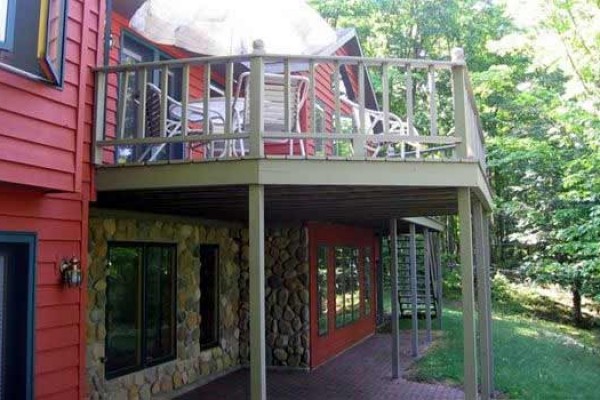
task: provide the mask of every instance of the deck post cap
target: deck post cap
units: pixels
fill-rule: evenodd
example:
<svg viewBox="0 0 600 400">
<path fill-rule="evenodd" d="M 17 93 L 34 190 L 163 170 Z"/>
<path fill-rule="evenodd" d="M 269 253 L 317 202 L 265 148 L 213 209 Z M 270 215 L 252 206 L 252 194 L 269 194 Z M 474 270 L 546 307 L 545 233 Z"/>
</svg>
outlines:
<svg viewBox="0 0 600 400">
<path fill-rule="evenodd" d="M 454 61 L 464 61 L 465 59 L 464 49 L 459 47 L 456 47 L 451 50 L 451 60 Z"/>
<path fill-rule="evenodd" d="M 253 41 L 253 53 L 256 54 L 264 54 L 265 52 L 265 45 L 263 40 L 262 39 L 258 39 Z"/>
</svg>

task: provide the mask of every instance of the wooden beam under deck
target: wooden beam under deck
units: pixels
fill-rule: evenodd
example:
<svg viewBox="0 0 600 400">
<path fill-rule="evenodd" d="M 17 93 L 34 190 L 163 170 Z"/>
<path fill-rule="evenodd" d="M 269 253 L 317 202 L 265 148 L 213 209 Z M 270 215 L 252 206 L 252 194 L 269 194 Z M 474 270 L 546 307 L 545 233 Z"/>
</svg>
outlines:
<svg viewBox="0 0 600 400">
<path fill-rule="evenodd" d="M 456 190 L 445 188 L 431 188 L 331 186 L 299 186 L 271 185 L 265 187 L 265 217 L 268 222 L 294 223 L 308 221 L 318 221 L 361 225 L 379 228 L 393 217 L 410 217 L 454 214 L 457 209 Z M 120 209 L 161 214 L 182 215 L 219 220 L 246 222 L 248 213 L 248 186 L 217 186 L 194 188 L 99 192 L 98 206 L 102 208 Z"/>
<path fill-rule="evenodd" d="M 324 198 L 329 203 L 327 196 L 340 201 L 339 207 L 344 209 L 344 199 L 356 206 L 362 200 L 363 211 L 382 211 L 377 199 L 382 196 L 387 202 L 391 190 L 397 198 L 396 206 L 400 206 L 402 201 L 414 200 L 415 204 L 408 204 L 413 211 L 399 214 L 385 213 L 385 218 L 427 215 L 444 215 L 456 211 L 455 188 L 469 188 L 487 209 L 491 208 L 491 191 L 478 163 L 473 161 L 441 161 L 407 160 L 401 161 L 349 160 L 246 159 L 224 161 L 162 164 L 98 168 L 96 183 L 98 192 L 152 193 L 177 191 L 181 196 L 178 200 L 185 210 L 184 200 L 187 195 L 192 202 L 191 209 L 197 208 L 198 193 L 204 193 L 200 198 L 217 191 L 218 187 L 226 188 L 227 196 L 214 195 L 218 199 L 247 202 L 247 185 L 260 184 L 265 186 L 267 200 L 278 198 L 283 205 L 286 199 L 316 205 L 317 198 Z M 444 191 L 454 191 L 450 199 L 442 196 L 439 203 L 425 203 Z M 285 190 L 273 191 L 270 187 L 285 187 Z M 336 197 L 339 187 L 345 195 Z M 173 196 L 169 195 L 166 200 L 173 201 Z M 419 209 L 417 201 L 421 201 L 422 205 Z M 272 207 L 278 204 L 273 200 Z"/>
</svg>

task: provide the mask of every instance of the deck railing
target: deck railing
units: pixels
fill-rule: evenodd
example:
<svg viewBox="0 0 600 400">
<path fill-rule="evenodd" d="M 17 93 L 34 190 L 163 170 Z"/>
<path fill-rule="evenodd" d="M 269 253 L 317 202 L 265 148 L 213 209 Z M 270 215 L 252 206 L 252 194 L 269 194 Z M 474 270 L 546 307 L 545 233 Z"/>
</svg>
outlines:
<svg viewBox="0 0 600 400">
<path fill-rule="evenodd" d="M 99 166 L 126 165 L 155 162 L 210 161 L 226 159 L 277 157 L 302 159 L 309 158 L 376 160 L 437 159 L 477 159 L 485 170 L 484 140 L 464 61 L 459 52 L 449 61 L 418 60 L 337 56 L 303 56 L 267 55 L 258 44 L 253 54 L 243 56 L 190 58 L 148 63 L 99 67 L 96 72 L 94 163 Z"/>
</svg>

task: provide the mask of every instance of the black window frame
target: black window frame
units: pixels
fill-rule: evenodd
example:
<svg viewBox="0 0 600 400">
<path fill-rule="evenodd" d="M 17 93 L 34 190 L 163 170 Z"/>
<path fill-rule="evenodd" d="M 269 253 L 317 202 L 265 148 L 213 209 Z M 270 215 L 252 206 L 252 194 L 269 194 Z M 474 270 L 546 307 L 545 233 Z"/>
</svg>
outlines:
<svg viewBox="0 0 600 400">
<path fill-rule="evenodd" d="M 50 22 L 50 9 L 52 0 L 31 0 L 38 3 L 37 24 L 29 21 L 25 26 L 21 26 L 24 20 L 19 17 L 20 7 L 24 8 L 32 4 L 23 5 L 23 2 L 9 0 L 9 14 L 7 20 L 6 40 L 0 45 L 0 68 L 4 69 L 27 78 L 43 82 L 54 86 L 58 89 L 62 89 L 64 85 L 67 30 L 69 0 L 59 0 L 60 19 L 58 27 L 60 33 L 57 40 L 60 53 L 59 57 L 54 64 L 49 57 L 49 30 L 52 26 Z M 18 32 L 23 35 L 23 31 L 35 37 L 35 45 L 24 49 L 18 44 Z M 26 59 L 29 65 L 24 65 L 25 60 L 15 61 L 14 56 L 18 46 L 21 54 L 27 53 Z"/>
<path fill-rule="evenodd" d="M 200 323 L 200 335 L 199 339 L 200 347 L 202 351 L 217 347 L 219 346 L 219 344 L 221 333 L 221 316 L 219 304 L 220 292 L 220 276 L 219 272 L 220 266 L 220 250 L 219 245 L 213 244 L 201 244 L 198 249 L 200 260 L 202 260 L 203 255 L 203 251 L 211 251 L 215 253 L 214 274 L 214 305 L 213 303 L 214 322 L 212 327 L 212 333 L 214 336 L 211 341 L 203 342 L 203 325 L 204 317 L 202 314 L 202 301 L 203 297 L 202 282 L 202 278 L 199 279 L 200 301 L 199 307 Z M 200 267 L 200 277 L 202 277 L 202 268 L 204 267 L 201 262 Z"/>
<path fill-rule="evenodd" d="M 19 305 L 26 309 L 26 316 L 24 320 L 20 314 L 16 319 L 25 324 L 24 335 L 20 335 L 16 338 L 8 335 L 4 338 L 7 342 L 0 354 L 3 358 L 3 363 L 7 361 L 5 357 L 9 357 L 7 348 L 14 350 L 13 357 L 18 357 L 23 363 L 24 374 L 17 374 L 20 387 L 16 388 L 19 398 L 26 400 L 32 400 L 34 396 L 35 335 L 36 283 L 36 269 L 37 237 L 36 233 L 18 232 L 6 232 L 0 231 L 0 244 L 5 245 L 21 246 L 21 256 L 26 258 L 26 271 L 20 270 L 12 274 L 8 270 L 4 280 L 6 286 L 11 279 L 16 279 L 18 284 L 23 286 L 27 289 L 19 288 L 13 294 L 23 296 L 25 301 L 19 296 Z M 24 338 L 26 342 L 21 344 L 10 343 L 10 340 L 19 340 Z M 5 306 L 10 305 L 9 295 L 5 293 L 7 302 Z M 13 334 L 16 330 L 11 324 L 5 323 L 5 326 L 11 325 Z M 20 350 L 20 346 L 25 348 L 24 355 Z M 14 384 L 15 380 L 7 379 Z M 13 307 L 5 307 L 10 311 Z M 11 398 L 8 394 L 5 398 Z M 12 369 L 16 371 L 13 364 Z M 23 247 L 27 248 L 24 252 Z"/>
<path fill-rule="evenodd" d="M 15 16 L 16 0 L 7 0 L 6 8 L 7 7 L 6 13 L 5 36 L 4 40 L 0 41 L 0 50 L 10 51 L 13 49 L 15 29 L 14 28 L 15 20 Z"/>
<path fill-rule="evenodd" d="M 176 340 L 177 324 L 177 275 L 178 270 L 177 249 L 177 243 L 157 242 L 119 241 L 108 241 L 107 259 L 110 263 L 110 254 L 112 247 L 133 247 L 142 249 L 142 259 L 141 276 L 137 278 L 143 283 L 140 286 L 141 293 L 138 294 L 141 300 L 139 312 L 142 317 L 140 325 L 140 361 L 138 365 L 123 368 L 115 370 L 109 370 L 106 358 L 104 364 L 105 378 L 108 380 L 116 378 L 174 360 L 177 356 L 177 344 Z M 171 351 L 168 355 L 148 361 L 146 356 L 147 348 L 146 333 L 147 329 L 146 322 L 147 317 L 146 302 L 147 298 L 146 287 L 146 281 L 147 259 L 146 252 L 148 248 L 168 248 L 173 251 L 172 280 L 171 321 Z M 106 305 L 108 306 L 110 285 L 109 276 L 107 276 L 106 299 Z M 109 326 L 107 319 L 105 325 L 107 332 L 105 339 L 105 349 L 108 349 L 108 344 L 109 336 L 108 332 Z M 105 313 L 105 318 L 108 319 L 108 309 Z"/>
</svg>

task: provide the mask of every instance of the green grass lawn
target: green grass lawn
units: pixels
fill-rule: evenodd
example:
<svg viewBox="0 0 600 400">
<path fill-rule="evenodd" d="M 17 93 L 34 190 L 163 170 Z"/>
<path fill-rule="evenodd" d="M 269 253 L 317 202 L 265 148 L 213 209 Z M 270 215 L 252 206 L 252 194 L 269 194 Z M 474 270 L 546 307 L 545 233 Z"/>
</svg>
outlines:
<svg viewBox="0 0 600 400">
<path fill-rule="evenodd" d="M 495 357 L 495 371 L 496 389 L 513 399 L 600 399 L 600 356 L 598 352 L 598 340 L 592 331 L 581 330 L 557 323 L 500 314 L 494 316 L 493 333 Z M 462 329 L 462 312 L 452 309 L 446 309 L 444 315 L 444 334 L 427 354 L 417 362 L 410 374 L 417 380 L 446 382 L 452 384 L 461 384 L 463 376 Z"/>
</svg>

